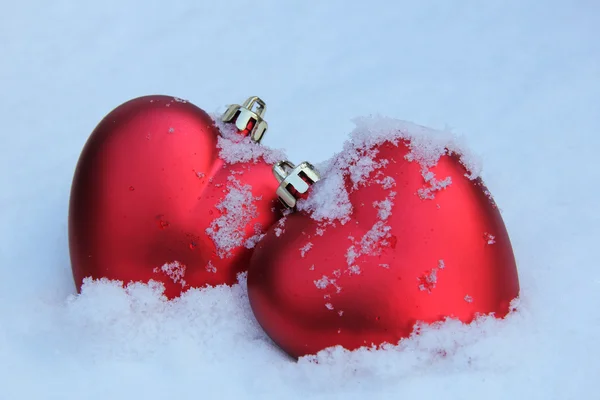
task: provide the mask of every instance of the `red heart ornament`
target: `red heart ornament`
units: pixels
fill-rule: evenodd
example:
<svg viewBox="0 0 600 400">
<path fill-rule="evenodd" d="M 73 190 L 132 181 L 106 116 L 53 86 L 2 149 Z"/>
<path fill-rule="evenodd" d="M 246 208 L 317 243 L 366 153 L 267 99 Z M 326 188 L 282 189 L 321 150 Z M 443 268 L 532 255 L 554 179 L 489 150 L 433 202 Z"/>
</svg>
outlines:
<svg viewBox="0 0 600 400">
<path fill-rule="evenodd" d="M 464 166 L 467 157 L 456 152 L 452 143 L 412 126 L 390 131 L 385 124 L 380 134 L 367 127 L 331 162 L 322 180 L 314 184 L 308 199 L 297 202 L 301 211 L 288 215 L 270 229 L 255 249 L 248 272 L 248 294 L 252 309 L 259 323 L 276 344 L 293 357 L 314 354 L 328 347 L 338 345 L 350 349 L 387 343 L 397 344 L 400 339 L 410 336 L 418 322 L 432 323 L 450 317 L 469 323 L 479 314 L 492 314 L 501 318 L 509 312 L 511 302 L 519 293 L 517 269 L 509 237 L 499 211 L 482 181 Z M 283 200 L 296 197 L 306 190 L 311 181 L 309 164 L 305 164 L 288 175 L 279 188 Z"/>
<path fill-rule="evenodd" d="M 242 106 L 232 106 L 226 114 L 230 122 L 222 127 L 243 134 L 235 140 L 224 138 L 212 119 L 206 112 L 189 102 L 173 97 L 156 95 L 136 98 L 121 105 L 108 114 L 95 128 L 84 147 L 76 168 L 71 191 L 69 215 L 69 242 L 73 276 L 79 292 L 85 277 L 119 280 L 123 283 L 157 281 L 164 283 L 166 296 L 171 299 L 190 287 L 235 283 L 237 274 L 246 270 L 253 246 L 263 231 L 277 220 L 272 208 L 278 204 L 275 194 L 276 184 L 271 175 L 271 168 L 265 160 L 271 156 L 268 150 L 251 141 L 259 141 L 267 125 L 261 118 L 265 105 L 259 98 L 251 98 Z M 256 113 L 251 107 L 256 105 L 260 108 Z M 236 157 L 244 162 L 231 161 Z"/>
</svg>

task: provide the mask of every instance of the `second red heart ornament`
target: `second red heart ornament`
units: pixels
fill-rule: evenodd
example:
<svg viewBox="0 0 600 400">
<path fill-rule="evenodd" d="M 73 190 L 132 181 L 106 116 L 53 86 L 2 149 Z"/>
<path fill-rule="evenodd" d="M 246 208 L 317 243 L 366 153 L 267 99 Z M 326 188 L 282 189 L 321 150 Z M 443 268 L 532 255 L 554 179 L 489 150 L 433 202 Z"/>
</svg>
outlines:
<svg viewBox="0 0 600 400">
<path fill-rule="evenodd" d="M 293 357 L 314 354 L 328 347 L 340 345 L 348 349 L 396 342 L 409 336 L 418 322 L 432 323 L 450 317 L 469 323 L 479 314 L 492 314 L 501 318 L 509 312 L 511 302 L 519 293 L 517 269 L 509 237 L 500 213 L 478 174 L 476 166 L 467 154 L 459 149 L 452 137 L 399 121 L 380 119 L 361 123 L 342 152 L 324 167 L 321 181 L 311 164 L 304 163 L 293 169 L 290 164 L 280 163 L 274 169 L 281 182 L 278 192 L 281 200 L 300 211 L 286 216 L 271 228 L 255 249 L 249 268 L 247 281 L 250 304 L 259 323 L 276 344 Z"/>
<path fill-rule="evenodd" d="M 270 164 L 282 158 L 280 154 L 258 144 L 266 129 L 264 118 L 265 104 L 255 96 L 242 105 L 232 105 L 222 117 L 214 120 L 203 110 L 187 101 L 175 97 L 155 95 L 133 99 L 114 109 L 99 123 L 87 141 L 77 164 L 71 191 L 69 214 L 69 244 L 74 280 L 79 291 L 85 278 L 120 280 L 124 283 L 156 281 L 164 283 L 166 296 L 172 298 L 191 287 L 236 283 L 238 272 L 245 271 L 253 247 L 262 233 L 277 219 L 273 209 L 279 205 L 275 195 L 276 183 L 272 177 Z"/>
</svg>

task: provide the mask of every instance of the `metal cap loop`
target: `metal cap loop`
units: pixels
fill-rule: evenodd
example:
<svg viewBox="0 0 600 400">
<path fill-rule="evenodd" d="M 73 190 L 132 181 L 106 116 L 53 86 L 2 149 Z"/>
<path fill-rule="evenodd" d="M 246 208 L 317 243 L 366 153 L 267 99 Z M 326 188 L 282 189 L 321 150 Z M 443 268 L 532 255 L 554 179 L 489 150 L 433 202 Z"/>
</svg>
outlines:
<svg viewBox="0 0 600 400">
<path fill-rule="evenodd" d="M 320 180 L 320 175 L 313 165 L 308 162 L 303 162 L 295 167 L 290 161 L 280 161 L 273 166 L 273 174 L 280 184 L 276 192 L 280 201 L 288 208 L 295 208 L 298 199 L 306 194 L 312 185 Z"/>
<path fill-rule="evenodd" d="M 242 105 L 234 104 L 229 106 L 221 118 L 225 122 L 235 123 L 241 134 L 248 135 L 250 136 L 252 141 L 253 141 L 259 144 L 267 130 L 268 126 L 267 122 L 263 119 L 266 112 L 266 105 L 263 100 L 256 96 L 249 97 Z"/>
</svg>

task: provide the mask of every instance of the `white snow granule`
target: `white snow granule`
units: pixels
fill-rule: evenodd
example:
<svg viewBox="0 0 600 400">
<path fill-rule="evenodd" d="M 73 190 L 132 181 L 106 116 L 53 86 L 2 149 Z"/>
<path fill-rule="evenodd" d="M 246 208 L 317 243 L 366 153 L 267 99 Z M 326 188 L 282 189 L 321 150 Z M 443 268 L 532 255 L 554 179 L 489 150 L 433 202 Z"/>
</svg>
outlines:
<svg viewBox="0 0 600 400">
<path fill-rule="evenodd" d="M 381 185 L 382 185 L 383 189 L 387 190 L 392 188 L 392 187 L 396 186 L 396 183 L 394 178 L 390 176 L 386 176 L 386 177 L 380 180 L 376 180 L 375 182 Z"/>
<path fill-rule="evenodd" d="M 206 230 L 207 235 L 213 240 L 218 254 L 221 259 L 230 256 L 232 250 L 245 244 L 244 241 L 245 229 L 247 225 L 254 218 L 258 216 L 257 212 L 257 208 L 254 202 L 260 198 L 253 197 L 251 185 L 243 184 L 232 176 L 228 177 L 227 193 L 223 200 L 215 207 L 222 213 L 219 217 L 212 221 L 211 225 Z"/>
<path fill-rule="evenodd" d="M 472 303 L 473 301 L 473 300 L 472 296 L 468 295 L 467 294 L 464 298 L 464 300 L 468 303 Z"/>
<path fill-rule="evenodd" d="M 300 249 L 301 257 L 304 258 L 307 252 L 313 247 L 313 243 L 311 242 L 309 242 L 301 248 Z"/>
<path fill-rule="evenodd" d="M 284 227 L 287 220 L 287 216 L 282 216 L 276 224 L 274 230 L 276 237 L 280 237 L 285 231 Z"/>
<path fill-rule="evenodd" d="M 324 289 L 330 284 L 334 283 L 335 281 L 336 280 L 331 280 L 326 276 L 325 275 L 323 276 L 319 280 L 315 280 L 314 282 L 316 287 L 320 289 Z"/>
<path fill-rule="evenodd" d="M 357 275 L 361 273 L 361 270 L 359 266 L 355 265 L 348 267 L 348 271 L 347 269 L 349 275 Z"/>
<path fill-rule="evenodd" d="M 212 261 L 209 260 L 205 268 L 207 272 L 215 273 L 217 272 L 217 268 L 213 265 Z"/>
<path fill-rule="evenodd" d="M 373 204 L 374 207 L 378 209 L 378 214 L 379 220 L 386 220 L 391 214 L 393 204 L 393 200 L 397 192 L 390 192 L 388 196 L 385 200 L 381 201 L 375 201 Z"/>
<path fill-rule="evenodd" d="M 314 282 L 315 286 L 319 289 L 325 289 L 329 286 L 331 285 L 332 286 L 336 289 L 336 293 L 340 293 L 342 289 L 341 288 L 337 283 L 336 279 L 332 279 L 324 275 L 319 280 L 315 280 Z M 340 275 L 336 275 L 334 271 L 334 276 L 335 274 L 337 278 Z"/>
<path fill-rule="evenodd" d="M 438 272 L 438 268 L 432 268 L 429 272 L 416 279 L 419 281 L 419 290 L 424 291 L 431 293 L 436 286 L 438 278 L 437 274 Z"/>
<path fill-rule="evenodd" d="M 491 245 L 496 243 L 495 236 L 486 232 L 484 235 L 486 240 L 487 244 Z"/>
<path fill-rule="evenodd" d="M 263 229 L 261 224 L 257 223 L 254 227 L 254 235 L 248 238 L 244 244 L 244 245 L 247 249 L 251 249 L 255 247 L 256 245 L 266 234 Z"/>
<path fill-rule="evenodd" d="M 174 262 L 166 263 L 160 267 L 155 267 L 153 271 L 155 273 L 163 272 L 165 274 L 175 283 L 179 283 L 182 287 L 186 287 L 186 282 L 184 278 L 186 271 L 186 265 L 183 264 L 177 261 L 172 261 Z"/>
</svg>

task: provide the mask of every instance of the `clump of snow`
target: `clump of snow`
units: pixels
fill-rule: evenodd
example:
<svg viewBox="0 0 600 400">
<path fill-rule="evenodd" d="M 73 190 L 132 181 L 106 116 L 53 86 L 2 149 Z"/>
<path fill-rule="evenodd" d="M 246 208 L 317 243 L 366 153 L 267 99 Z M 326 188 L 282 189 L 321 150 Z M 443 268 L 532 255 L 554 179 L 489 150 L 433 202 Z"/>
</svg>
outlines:
<svg viewBox="0 0 600 400">
<path fill-rule="evenodd" d="M 250 249 L 254 248 L 259 241 L 265 236 L 265 233 L 261 224 L 260 223 L 256 223 L 254 227 L 254 235 L 248 238 L 245 243 L 244 246 L 249 249 Z"/>
<path fill-rule="evenodd" d="M 496 243 L 496 238 L 495 236 L 491 234 L 486 232 L 484 235 L 485 239 L 487 244 L 491 245 Z"/>
<path fill-rule="evenodd" d="M 216 273 L 217 271 L 217 269 L 212 262 L 212 261 L 209 260 L 205 268 L 207 272 Z"/>
<path fill-rule="evenodd" d="M 184 278 L 186 271 L 186 266 L 178 261 L 174 261 L 172 262 L 163 264 L 161 267 L 155 267 L 153 271 L 155 273 L 163 272 L 165 274 L 175 283 L 179 283 L 182 287 L 186 287 L 186 282 Z"/>
<path fill-rule="evenodd" d="M 380 255 L 383 248 L 390 245 L 389 239 L 392 237 L 390 226 L 386 225 L 385 220 L 387 220 L 391 214 L 393 205 L 393 200 L 396 196 L 396 192 L 391 191 L 383 201 L 375 201 L 373 205 L 378 211 L 378 218 L 370 230 L 366 232 L 360 240 L 356 240 L 352 237 L 348 237 L 353 243 L 348 249 L 346 255 L 347 263 L 350 274 L 358 274 L 360 271 L 354 263 L 360 257 L 364 255 L 375 256 Z"/>
<path fill-rule="evenodd" d="M 396 184 L 395 179 L 390 176 L 386 176 L 382 179 L 376 179 L 375 182 L 381 185 L 384 190 L 387 190 L 392 188 L 397 185 Z M 382 174 L 382 171 L 378 171 L 381 172 Z"/>
<path fill-rule="evenodd" d="M 231 164 L 251 162 L 255 163 L 262 159 L 270 165 L 282 160 L 288 160 L 284 151 L 280 149 L 273 149 L 263 144 L 255 143 L 250 136 L 244 136 L 240 135 L 235 124 L 223 122 L 220 115 L 211 115 L 215 123 L 221 134 L 218 138 L 217 148 L 219 149 L 219 157 L 227 163 Z"/>
<path fill-rule="evenodd" d="M 261 199 L 253 196 L 251 186 L 247 184 L 243 184 L 233 176 L 228 177 L 227 193 L 223 200 L 215 207 L 220 211 L 221 215 L 213 221 L 206 231 L 207 235 L 213 240 L 219 257 L 224 258 L 230 256 L 232 250 L 245 244 L 244 239 L 245 227 L 258 215 L 255 201 Z M 256 242 L 261 238 L 254 238 L 252 242 Z"/>
<path fill-rule="evenodd" d="M 336 279 L 330 278 L 325 275 L 324 275 L 319 279 L 314 281 L 315 286 L 319 289 L 325 289 L 330 285 L 336 288 L 336 292 L 339 293 L 341 292 L 341 287 L 338 286 L 337 281 Z"/>
<path fill-rule="evenodd" d="M 427 185 L 426 187 L 418 189 L 418 194 L 421 199 L 434 199 L 435 197 L 434 192 L 442 190 L 449 186 L 452 182 L 450 175 L 442 180 L 436 179 L 435 174 L 429 170 L 425 169 L 422 172 L 423 177 Z"/>
<path fill-rule="evenodd" d="M 276 236 L 276 237 L 280 237 L 285 231 L 285 225 L 287 221 L 287 215 L 282 216 L 275 225 L 274 231 Z"/>
<path fill-rule="evenodd" d="M 472 303 L 473 301 L 473 300 L 472 296 L 468 295 L 465 295 L 464 300 L 468 303 Z"/>
<path fill-rule="evenodd" d="M 393 204 L 393 200 L 397 192 L 390 192 L 388 196 L 385 200 L 381 201 L 375 201 L 373 204 L 374 207 L 378 209 L 378 216 L 381 221 L 388 219 L 391 214 Z"/>
<path fill-rule="evenodd" d="M 451 184 L 450 177 L 439 179 L 429 170 L 437 164 L 440 157 L 452 154 L 458 155 L 461 162 L 468 171 L 465 175 L 470 179 L 475 179 L 480 175 L 481 166 L 476 157 L 470 153 L 457 137 L 449 132 L 435 130 L 404 121 L 385 117 L 367 117 L 355 119 L 356 128 L 350 133 L 350 138 L 344 145 L 343 150 L 326 162 L 318 166 L 322 179 L 315 184 L 308 198 L 299 200 L 296 208 L 310 213 L 313 219 L 318 221 L 339 219 L 343 223 L 347 222 L 352 212 L 352 205 L 349 201 L 349 193 L 364 184 L 374 171 L 381 175 L 391 160 L 376 158 L 379 152 L 378 146 L 386 142 L 397 145 L 406 141 L 409 151 L 404 158 L 410 162 L 417 162 L 421 167 L 426 186 L 417 194 L 425 199 L 434 198 L 434 192 L 441 190 Z M 374 182 L 382 184 L 385 190 L 392 187 L 395 183 L 392 177 L 375 178 Z M 345 179 L 349 180 L 351 187 L 346 188 Z"/>
<path fill-rule="evenodd" d="M 344 177 L 341 171 L 332 171 L 325 171 L 321 175 L 321 180 L 313 185 L 310 195 L 305 199 L 298 199 L 297 206 L 298 210 L 310 212 L 312 218 L 318 221 L 339 219 L 342 224 L 348 221 L 353 209 L 349 199 L 349 195 L 344 184 Z"/>
<path fill-rule="evenodd" d="M 353 266 L 354 262 L 362 255 L 376 256 L 381 254 L 382 248 L 389 245 L 390 243 L 388 239 L 392 237 L 390 232 L 391 228 L 382 221 L 377 221 L 369 231 L 365 233 L 363 237 L 358 241 L 353 238 L 350 239 L 354 242 L 348 249 L 346 255 L 347 263 L 349 268 Z"/>
<path fill-rule="evenodd" d="M 419 277 L 417 279 L 419 283 L 419 290 L 424 291 L 431 293 L 436 286 L 438 278 L 437 274 L 438 274 L 439 267 L 435 268 L 432 268 L 430 271 Z"/>
<path fill-rule="evenodd" d="M 330 283 L 330 281 L 328 277 L 324 275 L 321 279 L 317 280 L 314 281 L 316 287 L 320 289 L 323 289 L 327 287 Z"/>
<path fill-rule="evenodd" d="M 357 275 L 361 273 L 361 270 L 359 266 L 357 265 L 353 265 L 349 267 L 347 271 L 349 275 Z"/>
<path fill-rule="evenodd" d="M 304 258 L 307 252 L 313 247 L 313 243 L 312 242 L 308 242 L 301 248 L 300 249 L 301 257 Z"/>
</svg>

